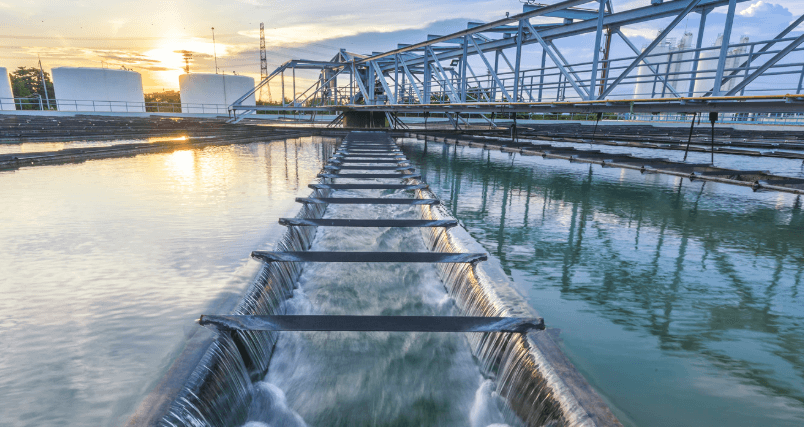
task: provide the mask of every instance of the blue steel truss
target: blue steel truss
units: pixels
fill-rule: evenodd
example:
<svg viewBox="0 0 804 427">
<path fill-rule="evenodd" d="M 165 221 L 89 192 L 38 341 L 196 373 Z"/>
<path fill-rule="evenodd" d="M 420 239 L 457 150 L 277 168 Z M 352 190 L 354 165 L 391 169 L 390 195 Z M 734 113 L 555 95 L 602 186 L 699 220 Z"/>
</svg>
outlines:
<svg viewBox="0 0 804 427">
<path fill-rule="evenodd" d="M 804 63 L 790 59 L 803 50 L 804 35 L 790 36 L 804 20 L 802 15 L 771 40 L 730 42 L 737 4 L 749 0 L 651 0 L 651 5 L 618 11 L 611 0 L 568 0 L 549 5 L 526 2 L 522 13 L 492 22 L 468 22 L 467 29 L 448 35 L 430 35 L 425 41 L 384 52 L 359 54 L 340 49 L 328 62 L 296 59 L 285 62 L 229 107 L 234 121 L 258 109 L 241 103 L 276 78 L 281 80 L 282 104 L 270 110 L 317 111 L 446 112 L 450 113 L 561 112 L 803 112 Z M 570 62 L 555 43 L 560 40 L 593 36 L 592 61 Z M 700 16 L 695 46 L 671 46 L 667 36 L 692 14 Z M 703 47 L 707 15 L 715 8 L 726 7 L 726 17 L 720 45 Z M 640 49 L 627 37 L 623 28 L 651 22 L 662 31 L 647 47 Z M 318 79 L 303 92 L 296 93 L 296 70 L 318 72 Z M 764 77 L 793 83 L 769 87 L 751 84 Z M 289 71 L 292 79 L 292 96 L 285 98 L 285 73 Z M 614 55 L 611 42 L 619 42 L 624 55 Z M 523 48 L 531 45 L 540 50 L 540 54 L 525 53 Z M 557 18 L 546 24 L 543 18 Z"/>
</svg>

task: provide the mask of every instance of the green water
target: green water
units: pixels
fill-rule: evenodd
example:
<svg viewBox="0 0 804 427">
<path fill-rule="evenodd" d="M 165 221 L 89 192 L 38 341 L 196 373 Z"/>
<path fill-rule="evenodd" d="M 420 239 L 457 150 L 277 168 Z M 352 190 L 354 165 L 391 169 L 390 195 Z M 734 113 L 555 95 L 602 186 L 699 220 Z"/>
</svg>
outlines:
<svg viewBox="0 0 804 427">
<path fill-rule="evenodd" d="M 750 189 L 607 168 L 436 143 L 404 139 L 404 151 L 436 193 L 471 233 L 499 262 L 551 328 L 560 329 L 561 346 L 626 425 L 665 426 L 759 425 L 804 426 L 804 296 L 801 284 L 804 273 L 804 215 L 799 197 L 774 193 L 753 193 Z"/>
</svg>

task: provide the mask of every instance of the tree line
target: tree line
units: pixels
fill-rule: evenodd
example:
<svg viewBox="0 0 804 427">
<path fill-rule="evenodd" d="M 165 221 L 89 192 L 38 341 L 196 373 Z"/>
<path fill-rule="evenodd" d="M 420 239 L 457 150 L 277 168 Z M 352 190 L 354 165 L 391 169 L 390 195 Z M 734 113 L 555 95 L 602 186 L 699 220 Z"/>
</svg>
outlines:
<svg viewBox="0 0 804 427">
<path fill-rule="evenodd" d="M 40 96 L 43 101 L 48 98 L 52 100 L 56 98 L 49 72 L 40 73 L 40 69 L 33 67 L 19 67 L 16 71 L 9 73 L 10 80 L 13 94 L 15 98 L 34 98 Z M 37 102 L 28 104 L 28 103 L 22 105 L 22 109 L 39 109 L 39 103 Z M 45 86 L 42 83 L 42 74 L 44 74 Z"/>
</svg>

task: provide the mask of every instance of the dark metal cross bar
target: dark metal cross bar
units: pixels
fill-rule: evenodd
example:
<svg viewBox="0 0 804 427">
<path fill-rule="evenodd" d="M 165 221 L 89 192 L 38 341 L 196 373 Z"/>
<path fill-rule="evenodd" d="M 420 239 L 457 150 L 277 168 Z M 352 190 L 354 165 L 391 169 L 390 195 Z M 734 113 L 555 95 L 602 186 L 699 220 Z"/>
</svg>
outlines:
<svg viewBox="0 0 804 427">
<path fill-rule="evenodd" d="M 397 159 L 362 159 L 344 158 L 339 159 L 335 159 L 330 162 L 333 163 L 391 163 L 396 163 L 407 162 L 407 160 L 401 159 L 403 160 Z"/>
<path fill-rule="evenodd" d="M 392 149 L 399 148 L 395 145 L 383 144 L 350 144 L 346 145 L 342 145 L 339 149 L 347 149 L 345 150 L 357 148 L 368 149 Z"/>
<path fill-rule="evenodd" d="M 409 167 L 387 166 L 372 166 L 368 165 L 364 166 L 352 166 L 332 165 L 328 165 L 324 167 L 324 169 L 333 170 L 341 170 L 339 169 L 347 170 L 384 170 L 407 171 L 412 171 L 416 169 Z"/>
<path fill-rule="evenodd" d="M 403 156 L 374 156 L 352 155 L 346 156 L 336 156 L 329 160 L 329 162 L 357 162 L 364 163 L 387 162 L 406 162 L 409 160 Z"/>
<path fill-rule="evenodd" d="M 543 318 L 485 317 L 442 316 L 356 316 L 334 315 L 287 315 L 265 316 L 231 315 L 202 315 L 199 320 L 200 325 L 213 325 L 222 330 L 249 331 L 349 331 L 372 332 L 497 332 L 526 333 L 532 330 L 545 330 Z"/>
<path fill-rule="evenodd" d="M 320 252 L 313 251 L 285 252 L 253 251 L 251 257 L 268 262 L 393 262 L 416 263 L 471 263 L 487 260 L 487 254 L 481 253 L 454 253 L 432 252 Z"/>
<path fill-rule="evenodd" d="M 368 153 L 383 154 L 390 153 L 401 154 L 400 150 L 391 148 L 393 149 L 381 149 L 383 150 L 377 149 L 347 149 L 337 150 L 334 154 L 343 153 Z"/>
<path fill-rule="evenodd" d="M 308 187 L 314 189 L 348 190 L 372 189 L 385 190 L 414 190 L 427 188 L 427 184 L 404 185 L 406 184 L 309 184 Z"/>
<path fill-rule="evenodd" d="M 760 184 L 775 185 L 781 186 L 786 185 L 795 185 L 804 184 L 804 179 L 792 178 L 786 179 L 767 179 L 759 180 Z"/>
<path fill-rule="evenodd" d="M 296 202 L 302 203 L 319 204 L 366 204 L 399 205 L 437 205 L 441 203 L 439 199 L 398 198 L 296 198 Z"/>
<path fill-rule="evenodd" d="M 382 162 L 408 162 L 407 158 L 401 156 L 397 157 L 382 156 L 372 157 L 358 155 L 356 156 L 340 156 L 330 159 L 330 162 L 336 163 L 340 163 L 344 161 L 351 162 L 369 163 Z"/>
<path fill-rule="evenodd" d="M 350 173 L 342 174 L 323 173 L 316 176 L 323 178 L 355 178 L 359 179 L 364 178 L 368 179 L 379 178 L 389 178 L 412 179 L 420 179 L 422 175 L 418 174 L 367 174 L 348 174 Z"/>
<path fill-rule="evenodd" d="M 725 175 L 729 176 L 734 175 L 755 175 L 768 174 L 768 171 L 756 170 L 717 170 L 713 171 L 695 171 L 693 174 L 703 176 L 720 176 Z"/>
<path fill-rule="evenodd" d="M 405 158 L 405 156 L 401 153 L 393 151 L 384 151 L 382 152 L 372 151 L 371 154 L 365 154 L 362 152 L 344 152 L 334 153 L 332 157 L 337 158 L 352 157 L 359 158 Z"/>
<path fill-rule="evenodd" d="M 443 227 L 450 228 L 458 225 L 457 220 L 402 220 L 374 219 L 315 219 L 293 218 L 279 218 L 279 224 L 287 226 L 321 226 L 344 227 Z"/>
</svg>

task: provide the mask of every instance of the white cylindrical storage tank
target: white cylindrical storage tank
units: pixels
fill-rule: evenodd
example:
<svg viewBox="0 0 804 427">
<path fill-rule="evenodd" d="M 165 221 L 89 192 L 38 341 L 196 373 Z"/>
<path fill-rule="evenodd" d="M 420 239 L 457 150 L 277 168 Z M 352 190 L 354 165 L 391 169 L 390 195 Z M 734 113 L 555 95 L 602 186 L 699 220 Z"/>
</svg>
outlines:
<svg viewBox="0 0 804 427">
<path fill-rule="evenodd" d="M 141 75 L 135 71 L 82 67 L 56 67 L 51 70 L 58 111 L 132 112 L 145 112 L 143 87 Z"/>
<path fill-rule="evenodd" d="M 664 86 L 647 65 L 643 63 L 639 68 L 637 82 L 634 93 L 635 98 L 648 98 L 661 97 L 662 90 Z M 670 43 L 664 41 L 655 47 L 651 53 L 644 60 L 652 66 L 657 71 L 659 76 L 663 78 L 667 68 L 667 64 L 669 57 Z"/>
<path fill-rule="evenodd" d="M 183 74 L 179 76 L 180 95 L 183 113 L 208 113 L 227 114 L 230 105 L 255 87 L 255 82 L 253 78 L 245 76 L 203 73 Z M 252 93 L 241 105 L 252 106 L 256 105 L 255 97 Z"/>
<path fill-rule="evenodd" d="M 10 81 L 10 77 L 6 68 L 0 66 L 0 74 L 2 74 L 2 77 L 0 77 L 0 111 L 15 110 L 14 98 Z"/>
<path fill-rule="evenodd" d="M 748 60 L 748 58 L 746 46 L 738 46 L 730 51 L 726 63 L 725 68 L 724 77 L 731 75 L 734 70 L 739 67 Z M 744 76 L 744 72 L 742 71 L 722 85 L 721 92 L 724 93 L 728 92 L 741 82 Z M 740 44 L 746 44 L 750 41 L 748 36 L 742 36 L 740 40 Z"/>
<path fill-rule="evenodd" d="M 636 99 L 649 97 L 653 79 L 651 69 L 646 65 L 639 65 L 637 72 L 637 77 L 633 95 Z M 648 62 L 653 62 L 648 57 Z"/>
<path fill-rule="evenodd" d="M 690 49 L 692 41 L 692 33 L 686 32 L 677 46 L 678 53 L 673 54 L 671 57 L 670 79 L 672 87 L 682 96 L 687 96 L 689 89 L 690 72 L 692 63 L 687 61 L 694 58 L 694 52 L 685 52 L 685 50 Z"/>
<path fill-rule="evenodd" d="M 702 96 L 713 88 L 714 84 L 714 80 L 719 59 L 720 51 L 719 49 L 710 49 L 700 53 L 694 91 L 694 96 Z M 712 47 L 718 48 L 722 46 L 722 41 L 723 37 L 721 33 L 718 37 Z"/>
</svg>

